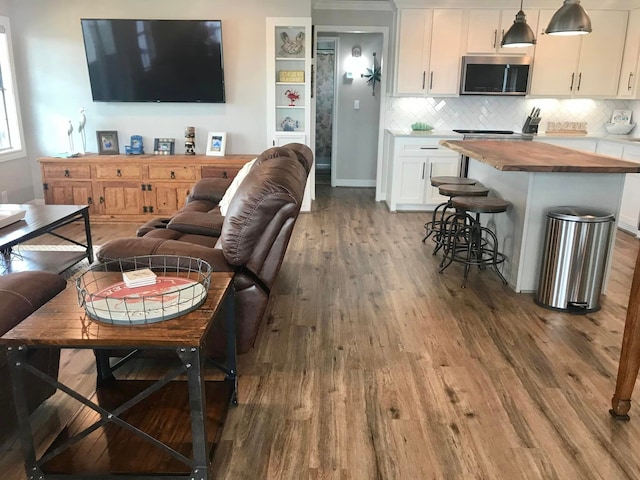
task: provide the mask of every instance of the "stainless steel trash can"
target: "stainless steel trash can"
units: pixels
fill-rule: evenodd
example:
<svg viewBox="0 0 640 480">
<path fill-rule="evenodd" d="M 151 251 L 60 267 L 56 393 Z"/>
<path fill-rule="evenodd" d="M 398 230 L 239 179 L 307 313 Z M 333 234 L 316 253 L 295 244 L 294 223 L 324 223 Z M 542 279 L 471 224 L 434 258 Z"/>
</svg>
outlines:
<svg viewBox="0 0 640 480">
<path fill-rule="evenodd" d="M 546 234 L 537 292 L 533 300 L 539 305 L 553 309 L 575 313 L 587 313 L 600 309 L 599 300 L 602 288 L 612 232 L 615 218 L 612 214 L 594 209 L 575 207 L 556 207 L 547 212 Z"/>
</svg>

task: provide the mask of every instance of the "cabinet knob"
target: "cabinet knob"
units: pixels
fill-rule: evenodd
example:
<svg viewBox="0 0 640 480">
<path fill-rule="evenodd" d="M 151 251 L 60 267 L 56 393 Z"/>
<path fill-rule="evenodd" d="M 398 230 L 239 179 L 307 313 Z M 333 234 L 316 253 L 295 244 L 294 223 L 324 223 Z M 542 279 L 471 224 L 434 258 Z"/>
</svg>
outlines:
<svg viewBox="0 0 640 480">
<path fill-rule="evenodd" d="M 89 205 L 93 205 L 93 201 L 92 197 L 88 197 L 87 202 Z"/>
<path fill-rule="evenodd" d="M 99 201 L 100 204 L 104 204 L 105 202 L 105 200 L 103 196 L 100 196 Z"/>
<path fill-rule="evenodd" d="M 171 179 L 175 179 L 176 178 L 175 173 L 176 172 L 172 171 L 170 173 L 170 177 Z"/>
<path fill-rule="evenodd" d="M 121 177 L 122 175 L 122 173 L 120 169 L 117 169 L 116 174 L 116 176 Z"/>
<path fill-rule="evenodd" d="M 65 177 L 70 177 L 70 173 L 68 169 L 65 169 L 64 174 Z"/>
</svg>

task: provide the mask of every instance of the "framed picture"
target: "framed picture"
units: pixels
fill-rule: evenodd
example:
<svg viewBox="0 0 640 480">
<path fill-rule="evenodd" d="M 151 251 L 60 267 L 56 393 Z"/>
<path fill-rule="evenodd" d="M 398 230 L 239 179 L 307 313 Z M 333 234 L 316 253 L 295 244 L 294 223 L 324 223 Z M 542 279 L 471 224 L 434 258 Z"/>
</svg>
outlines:
<svg viewBox="0 0 640 480">
<path fill-rule="evenodd" d="M 117 131 L 97 131 L 96 134 L 97 135 L 98 153 L 101 155 L 114 155 L 119 154 L 119 149 L 118 136 Z"/>
<path fill-rule="evenodd" d="M 631 124 L 632 110 L 614 110 L 613 113 L 611 123 L 618 124 Z"/>
<path fill-rule="evenodd" d="M 154 154 L 159 155 L 173 155 L 175 147 L 175 138 L 154 138 Z"/>
<path fill-rule="evenodd" d="M 209 132 L 207 142 L 206 155 L 213 156 L 224 156 L 226 148 L 226 140 L 227 136 L 226 132 Z"/>
</svg>

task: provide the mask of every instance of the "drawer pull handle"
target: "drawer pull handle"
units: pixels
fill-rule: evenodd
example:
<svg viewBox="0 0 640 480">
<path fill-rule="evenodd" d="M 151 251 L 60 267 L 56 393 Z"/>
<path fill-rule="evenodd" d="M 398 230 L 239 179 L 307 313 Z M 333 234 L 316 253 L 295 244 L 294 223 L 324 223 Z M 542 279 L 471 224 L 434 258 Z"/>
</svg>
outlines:
<svg viewBox="0 0 640 480">
<path fill-rule="evenodd" d="M 578 78 L 577 92 L 578 90 L 579 92 L 581 85 L 581 77 L 582 75 L 580 71 Z"/>
<path fill-rule="evenodd" d="M 93 201 L 92 197 L 88 197 L 87 202 L 89 205 L 93 205 Z"/>
<path fill-rule="evenodd" d="M 575 75 L 575 73 L 572 73 L 571 79 L 570 90 L 571 91 L 573 90 Z"/>
<path fill-rule="evenodd" d="M 631 90 L 632 88 L 632 79 L 634 75 L 633 72 L 630 72 L 628 80 L 628 90 Z"/>
<path fill-rule="evenodd" d="M 223 179 L 227 179 L 228 178 L 228 174 L 227 171 L 223 171 L 222 176 Z"/>
<path fill-rule="evenodd" d="M 116 176 L 121 177 L 122 175 L 122 173 L 120 169 L 117 169 L 116 174 Z"/>
<path fill-rule="evenodd" d="M 431 147 L 420 147 L 421 150 L 437 150 L 440 148 L 438 147 L 435 146 Z"/>
<path fill-rule="evenodd" d="M 100 196 L 99 201 L 100 204 L 104 204 L 105 202 L 105 200 L 103 196 Z"/>
<path fill-rule="evenodd" d="M 172 171 L 170 173 L 170 177 L 171 179 L 175 179 L 176 178 L 175 173 L 176 172 Z"/>
<path fill-rule="evenodd" d="M 70 177 L 70 171 L 67 169 L 65 169 L 64 174 L 65 177 Z"/>
</svg>

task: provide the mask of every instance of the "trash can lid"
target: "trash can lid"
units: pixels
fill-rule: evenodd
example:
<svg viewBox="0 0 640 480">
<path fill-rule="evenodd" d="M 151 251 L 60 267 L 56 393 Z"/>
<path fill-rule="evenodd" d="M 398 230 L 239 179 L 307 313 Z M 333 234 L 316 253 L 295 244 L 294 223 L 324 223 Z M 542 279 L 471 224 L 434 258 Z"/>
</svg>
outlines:
<svg viewBox="0 0 640 480">
<path fill-rule="evenodd" d="M 580 222 L 585 222 L 589 223 L 613 221 L 615 219 L 614 215 L 603 210 L 586 207 L 573 207 L 565 206 L 563 207 L 555 207 L 548 210 L 547 215 L 548 217 L 562 220 Z"/>
</svg>

